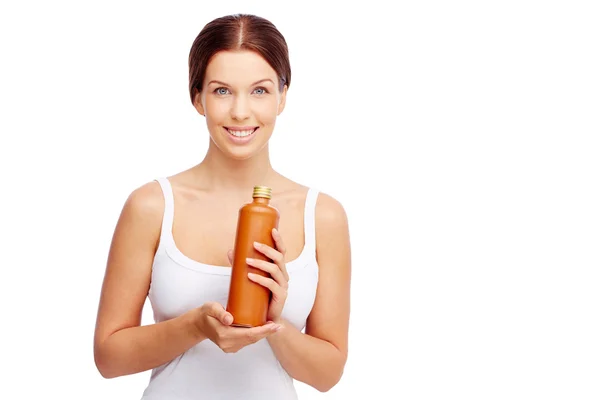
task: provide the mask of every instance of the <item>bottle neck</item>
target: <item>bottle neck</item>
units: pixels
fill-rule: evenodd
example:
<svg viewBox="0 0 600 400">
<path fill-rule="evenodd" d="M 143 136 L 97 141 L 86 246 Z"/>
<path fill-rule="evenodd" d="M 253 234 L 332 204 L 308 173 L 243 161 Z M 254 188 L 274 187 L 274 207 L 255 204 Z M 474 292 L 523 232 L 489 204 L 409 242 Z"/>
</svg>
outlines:
<svg viewBox="0 0 600 400">
<path fill-rule="evenodd" d="M 263 204 L 269 204 L 270 200 L 270 199 L 262 197 L 254 197 L 253 200 L 254 203 Z"/>
</svg>

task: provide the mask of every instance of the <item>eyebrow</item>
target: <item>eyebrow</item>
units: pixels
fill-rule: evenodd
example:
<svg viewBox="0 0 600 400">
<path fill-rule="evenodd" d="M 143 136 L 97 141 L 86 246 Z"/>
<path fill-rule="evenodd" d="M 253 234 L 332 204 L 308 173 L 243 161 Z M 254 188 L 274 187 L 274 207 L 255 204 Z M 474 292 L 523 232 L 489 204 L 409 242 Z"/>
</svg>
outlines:
<svg viewBox="0 0 600 400">
<path fill-rule="evenodd" d="M 266 79 L 262 79 L 251 84 L 250 86 L 253 86 L 263 82 L 270 82 L 273 84 L 274 84 L 273 80 L 269 78 L 264 78 Z M 208 83 L 208 85 L 209 85 L 214 83 L 226 86 L 230 86 L 230 85 L 221 81 L 215 80 L 213 80 Z"/>
</svg>

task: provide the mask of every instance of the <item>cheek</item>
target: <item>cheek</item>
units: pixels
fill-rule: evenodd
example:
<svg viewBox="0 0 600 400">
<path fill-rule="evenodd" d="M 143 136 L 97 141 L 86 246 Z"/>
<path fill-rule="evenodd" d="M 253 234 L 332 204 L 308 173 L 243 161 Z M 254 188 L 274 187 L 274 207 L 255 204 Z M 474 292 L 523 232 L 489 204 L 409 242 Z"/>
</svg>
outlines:
<svg viewBox="0 0 600 400">
<path fill-rule="evenodd" d="M 228 100 L 224 99 L 216 99 L 211 97 L 206 99 L 205 106 L 205 110 L 208 117 L 213 120 L 217 122 L 222 120 L 227 117 L 230 107 Z"/>
<path fill-rule="evenodd" d="M 275 122 L 277 115 L 277 101 L 264 101 L 257 104 L 254 109 L 254 113 L 257 118 L 261 123 L 266 124 L 272 124 Z"/>
</svg>

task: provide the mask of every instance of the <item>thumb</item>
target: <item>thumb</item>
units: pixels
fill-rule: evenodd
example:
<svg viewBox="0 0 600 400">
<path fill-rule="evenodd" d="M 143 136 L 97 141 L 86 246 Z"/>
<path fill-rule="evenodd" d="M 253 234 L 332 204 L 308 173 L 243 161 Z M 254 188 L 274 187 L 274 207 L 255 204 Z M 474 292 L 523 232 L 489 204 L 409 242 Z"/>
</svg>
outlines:
<svg viewBox="0 0 600 400">
<path fill-rule="evenodd" d="M 210 315 L 219 320 L 222 324 L 226 325 L 230 325 L 233 321 L 233 316 L 228 312 L 225 309 L 220 303 L 213 303 L 212 307 L 210 309 Z"/>
<path fill-rule="evenodd" d="M 233 316 L 228 312 L 224 310 L 222 316 L 220 320 L 224 325 L 230 325 L 233 321 Z"/>
</svg>

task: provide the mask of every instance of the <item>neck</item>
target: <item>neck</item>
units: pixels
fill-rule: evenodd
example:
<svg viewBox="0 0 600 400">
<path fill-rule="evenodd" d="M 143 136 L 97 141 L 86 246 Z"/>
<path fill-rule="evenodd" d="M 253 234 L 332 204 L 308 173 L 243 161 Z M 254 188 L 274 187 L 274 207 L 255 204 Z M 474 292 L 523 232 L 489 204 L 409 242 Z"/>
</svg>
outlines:
<svg viewBox="0 0 600 400">
<path fill-rule="evenodd" d="M 226 157 L 211 140 L 205 157 L 201 163 L 197 166 L 198 178 L 205 182 L 210 189 L 218 191 L 222 190 L 239 192 L 244 194 L 251 193 L 254 186 L 261 185 L 269 186 L 276 174 L 271 165 L 269 154 L 268 144 L 258 153 L 252 157 L 244 160 L 237 160 Z"/>
</svg>

